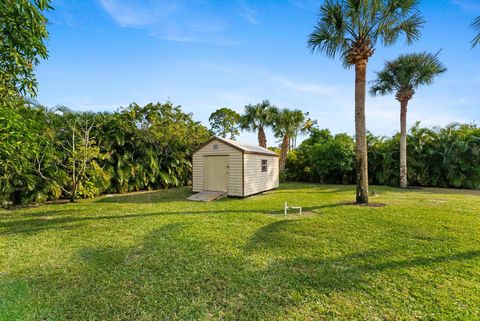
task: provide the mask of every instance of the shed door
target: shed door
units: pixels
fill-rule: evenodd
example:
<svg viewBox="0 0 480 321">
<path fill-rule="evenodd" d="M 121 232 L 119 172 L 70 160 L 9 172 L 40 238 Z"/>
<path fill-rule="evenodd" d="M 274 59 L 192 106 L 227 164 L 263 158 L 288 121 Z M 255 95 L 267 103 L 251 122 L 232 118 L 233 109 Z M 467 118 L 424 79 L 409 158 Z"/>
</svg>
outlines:
<svg viewBox="0 0 480 321">
<path fill-rule="evenodd" d="M 205 159 L 205 173 L 204 190 L 211 191 L 227 192 L 228 180 L 228 156 L 206 156 Z"/>
</svg>

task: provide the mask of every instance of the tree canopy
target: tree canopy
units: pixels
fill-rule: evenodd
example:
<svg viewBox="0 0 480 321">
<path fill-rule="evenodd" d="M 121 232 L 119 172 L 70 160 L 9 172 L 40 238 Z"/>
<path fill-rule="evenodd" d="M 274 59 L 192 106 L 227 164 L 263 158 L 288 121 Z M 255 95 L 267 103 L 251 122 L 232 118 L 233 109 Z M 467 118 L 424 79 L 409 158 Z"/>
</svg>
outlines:
<svg viewBox="0 0 480 321">
<path fill-rule="evenodd" d="M 14 107 L 0 107 L 0 206 L 4 203 L 28 203 L 60 198 L 92 197 L 103 193 L 124 192 L 186 185 L 191 182 L 191 155 L 194 148 L 207 140 L 211 134 L 204 126 L 193 120 L 191 114 L 184 113 L 180 107 L 168 102 L 164 104 L 148 104 L 144 106 L 132 104 L 113 113 L 84 113 L 74 112 L 65 107 L 53 109 L 21 105 Z"/>
<path fill-rule="evenodd" d="M 424 21 L 417 11 L 418 0 L 327 0 L 320 9 L 318 22 L 314 30 L 309 36 L 308 45 L 312 51 L 318 51 L 332 58 L 340 56 L 345 67 L 353 65 L 360 59 L 368 59 L 374 52 L 376 43 L 380 41 L 387 46 L 394 44 L 403 33 L 407 43 L 411 43 L 419 38 L 422 25 Z"/>
<path fill-rule="evenodd" d="M 267 144 L 265 132 L 264 129 L 273 125 L 278 113 L 278 108 L 271 104 L 269 100 L 263 100 L 263 101 L 254 105 L 250 104 L 246 106 L 240 122 L 241 128 L 244 130 L 255 132 L 258 132 L 258 139 L 259 145 L 266 148 Z"/>
<path fill-rule="evenodd" d="M 238 113 L 228 108 L 220 108 L 214 112 L 210 115 L 209 120 L 211 126 L 211 130 L 217 135 L 221 137 L 226 138 L 235 139 L 235 137 L 239 135 L 239 125 L 241 117 Z"/>
<path fill-rule="evenodd" d="M 50 0 L 4 0 L 0 2 L 0 32 L 2 41 L 0 43 L 0 102 L 4 102 L 11 97 L 17 95 L 24 96 L 26 95 L 35 96 L 37 92 L 37 82 L 34 73 L 34 69 L 39 63 L 41 59 L 46 59 L 48 55 L 47 49 L 45 43 L 48 37 L 47 24 L 47 20 L 42 11 L 51 9 Z"/>
<path fill-rule="evenodd" d="M 386 62 L 383 70 L 377 73 L 377 78 L 372 82 L 372 86 L 370 92 L 373 96 L 380 95 L 385 95 L 395 93 L 397 100 L 409 100 L 413 95 L 419 86 L 431 84 L 436 76 L 443 73 L 447 70 L 438 59 L 438 54 L 424 53 L 416 53 L 401 55 L 397 58 L 391 61 Z"/>
</svg>

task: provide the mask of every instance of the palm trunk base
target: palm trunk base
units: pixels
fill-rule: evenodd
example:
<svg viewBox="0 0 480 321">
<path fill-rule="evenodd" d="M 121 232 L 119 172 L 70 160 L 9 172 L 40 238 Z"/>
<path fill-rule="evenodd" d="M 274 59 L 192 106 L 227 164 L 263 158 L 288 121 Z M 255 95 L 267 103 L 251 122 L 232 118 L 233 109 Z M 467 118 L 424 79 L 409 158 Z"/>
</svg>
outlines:
<svg viewBox="0 0 480 321">
<path fill-rule="evenodd" d="M 408 185 L 407 180 L 407 168 L 406 163 L 405 165 L 401 165 L 400 172 L 400 188 L 407 188 Z"/>
</svg>

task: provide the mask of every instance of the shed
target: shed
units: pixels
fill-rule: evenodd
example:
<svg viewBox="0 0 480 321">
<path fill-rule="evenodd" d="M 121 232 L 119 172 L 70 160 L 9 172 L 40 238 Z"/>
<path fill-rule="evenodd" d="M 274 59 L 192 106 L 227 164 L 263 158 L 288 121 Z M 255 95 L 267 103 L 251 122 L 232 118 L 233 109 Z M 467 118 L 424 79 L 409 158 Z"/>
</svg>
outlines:
<svg viewBox="0 0 480 321">
<path fill-rule="evenodd" d="M 193 154 L 193 192 L 212 191 L 223 192 L 230 196 L 244 197 L 279 187 L 279 159 L 276 153 L 265 148 L 254 145 L 217 137 L 212 137 L 205 143 L 197 148 Z"/>
</svg>

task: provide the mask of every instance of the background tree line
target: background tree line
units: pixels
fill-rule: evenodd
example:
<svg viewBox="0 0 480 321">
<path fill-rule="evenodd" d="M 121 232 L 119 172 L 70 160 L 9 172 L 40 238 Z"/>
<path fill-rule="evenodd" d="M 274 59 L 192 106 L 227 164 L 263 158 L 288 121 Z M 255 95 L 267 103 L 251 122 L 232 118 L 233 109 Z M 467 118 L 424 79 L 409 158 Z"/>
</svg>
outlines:
<svg viewBox="0 0 480 321">
<path fill-rule="evenodd" d="M 407 137 L 408 145 L 407 157 L 409 165 L 408 179 L 411 185 L 435 187 L 449 187 L 475 189 L 480 189 L 480 128 L 472 124 L 451 124 L 445 127 L 424 128 L 418 123 L 409 130 Z M 355 156 L 355 143 L 353 138 L 346 134 L 332 135 L 329 130 L 312 128 L 308 138 L 295 150 L 290 152 L 287 158 L 285 173 L 287 180 L 338 184 L 354 184 L 356 179 Z M 367 133 L 369 179 L 371 184 L 397 186 L 400 178 L 400 132 L 393 137 L 377 136 Z"/>
<path fill-rule="evenodd" d="M 191 183 L 191 155 L 193 148 L 207 140 L 211 135 L 207 128 L 192 119 L 192 115 L 184 113 L 179 106 L 175 106 L 168 102 L 164 104 L 150 104 L 143 106 L 132 104 L 113 113 L 84 113 L 74 112 L 64 108 L 49 109 L 39 106 L 31 106 L 20 101 L 16 106 L 1 106 L 0 111 L 0 202 L 4 204 L 18 204 L 65 198 L 72 200 L 79 197 L 91 197 L 104 193 L 124 192 L 187 185 Z"/>
<path fill-rule="evenodd" d="M 271 104 L 269 100 L 264 100 L 256 104 L 249 104 L 245 106 L 243 114 L 239 114 L 231 109 L 225 108 L 219 109 L 212 113 L 209 119 L 212 132 L 220 137 L 234 139 L 238 135 L 240 129 L 246 131 L 257 133 L 258 145 L 264 148 L 268 148 L 265 130 L 268 128 L 272 129 L 275 137 L 280 141 L 279 148 L 280 157 L 279 162 L 281 175 L 283 175 L 287 155 L 289 151 L 295 148 L 298 135 L 304 133 L 317 122 L 308 118 L 309 112 L 305 113 L 298 109 L 279 108 L 275 105 Z"/>
</svg>

